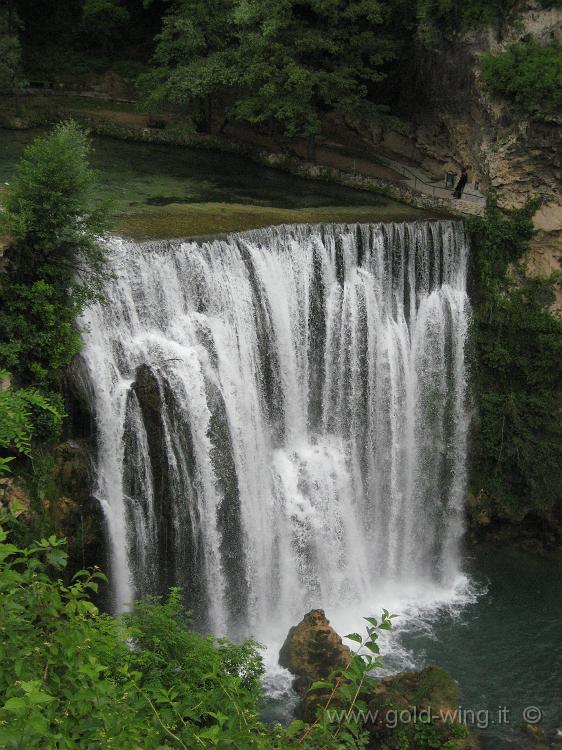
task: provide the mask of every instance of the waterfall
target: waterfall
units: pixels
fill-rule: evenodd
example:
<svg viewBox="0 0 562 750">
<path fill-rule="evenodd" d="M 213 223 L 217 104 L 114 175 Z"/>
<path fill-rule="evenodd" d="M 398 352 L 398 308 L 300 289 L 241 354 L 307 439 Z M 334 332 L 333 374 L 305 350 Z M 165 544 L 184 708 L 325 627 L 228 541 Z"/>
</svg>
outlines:
<svg viewBox="0 0 562 750">
<path fill-rule="evenodd" d="M 467 243 L 460 222 L 438 221 L 400 224 L 287 226 L 256 230 L 206 242 L 164 242 L 137 244 L 116 238 L 109 242 L 113 278 L 107 288 L 107 303 L 91 305 L 80 321 L 85 342 L 83 355 L 93 388 L 97 429 L 97 495 L 105 512 L 112 556 L 111 576 L 116 610 L 125 608 L 134 597 L 165 592 L 170 585 L 180 585 L 201 626 L 230 635 L 265 632 L 269 623 L 294 624 L 311 606 L 345 609 L 376 598 L 381 580 L 399 587 L 448 586 L 458 573 L 458 547 L 463 525 L 468 418 L 466 403 L 465 344 L 470 313 L 466 290 Z"/>
</svg>

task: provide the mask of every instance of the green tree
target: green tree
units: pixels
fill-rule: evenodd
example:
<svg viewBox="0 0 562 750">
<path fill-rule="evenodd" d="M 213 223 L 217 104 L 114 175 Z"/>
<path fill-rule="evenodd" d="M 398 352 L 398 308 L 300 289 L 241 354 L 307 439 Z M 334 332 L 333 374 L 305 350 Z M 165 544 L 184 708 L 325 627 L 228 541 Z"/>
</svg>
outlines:
<svg viewBox="0 0 562 750">
<path fill-rule="evenodd" d="M 130 18 L 128 10 L 121 4 L 120 0 L 85 0 L 82 15 L 82 20 L 86 33 L 95 41 L 101 43 L 103 52 L 107 54 L 117 38 L 119 33 L 128 22 Z"/>
<path fill-rule="evenodd" d="M 84 132 L 73 121 L 56 127 L 48 136 L 36 140 L 25 150 L 14 181 L 9 187 L 5 201 L 5 210 L 0 217 L 2 230 L 11 237 L 7 271 L 0 284 L 0 357 L 22 385 L 34 384 L 49 389 L 56 385 L 60 370 L 80 348 L 80 338 L 72 322 L 88 301 L 100 297 L 102 285 L 106 277 L 103 248 L 100 240 L 107 228 L 107 207 L 95 207 L 95 176 L 88 163 L 90 144 Z"/>
<path fill-rule="evenodd" d="M 0 89 L 9 89 L 13 94 L 15 101 L 16 116 L 21 115 L 21 108 L 19 95 L 24 85 L 21 68 L 21 46 L 19 36 L 19 31 L 21 27 L 21 22 L 13 4 L 9 2 L 6 7 L 0 9 Z"/>
<path fill-rule="evenodd" d="M 171 5 L 163 20 L 163 29 L 157 37 L 152 71 L 140 79 L 139 84 L 146 95 L 144 104 L 149 110 L 157 109 L 167 103 L 178 105 L 187 111 L 199 128 L 211 132 L 217 99 L 224 101 L 226 92 L 235 84 L 237 77 L 236 65 L 233 56 L 234 33 L 232 12 L 233 0 L 170 0 Z"/>
<path fill-rule="evenodd" d="M 242 90 L 236 105 L 236 114 L 252 123 L 276 122 L 288 136 L 303 135 L 308 138 L 308 157 L 315 160 L 315 138 L 321 131 L 323 119 L 328 112 L 367 118 L 380 110 L 368 98 L 369 86 L 383 78 L 381 67 L 394 54 L 395 46 L 385 30 L 386 6 L 377 0 L 240 0 L 236 10 L 236 16 L 240 37 L 239 60 Z"/>
</svg>

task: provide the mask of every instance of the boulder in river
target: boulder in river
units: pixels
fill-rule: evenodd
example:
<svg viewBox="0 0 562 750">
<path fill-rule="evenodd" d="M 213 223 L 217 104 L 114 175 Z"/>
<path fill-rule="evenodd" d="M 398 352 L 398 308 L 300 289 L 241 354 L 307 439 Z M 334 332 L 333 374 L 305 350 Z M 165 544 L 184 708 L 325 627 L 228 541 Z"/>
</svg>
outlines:
<svg viewBox="0 0 562 750">
<path fill-rule="evenodd" d="M 324 679 L 333 671 L 347 666 L 351 658 L 351 650 L 343 644 L 342 639 L 331 626 L 322 609 L 315 609 L 306 614 L 299 624 L 291 628 L 279 654 L 279 664 L 287 669 L 295 676 L 294 687 L 301 695 L 305 693 L 312 682 L 316 680 Z"/>
</svg>

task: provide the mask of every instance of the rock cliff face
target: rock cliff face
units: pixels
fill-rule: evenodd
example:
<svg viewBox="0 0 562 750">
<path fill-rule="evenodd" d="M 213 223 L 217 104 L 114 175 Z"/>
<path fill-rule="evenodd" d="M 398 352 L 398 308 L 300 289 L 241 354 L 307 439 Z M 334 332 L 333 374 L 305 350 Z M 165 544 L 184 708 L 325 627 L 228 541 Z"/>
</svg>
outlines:
<svg viewBox="0 0 562 750">
<path fill-rule="evenodd" d="M 530 195 L 543 198 L 543 205 L 534 218 L 537 234 L 532 244 L 529 260 L 529 271 L 543 275 L 559 269 L 562 253 L 562 117 L 556 122 L 539 122 L 517 116 L 507 103 L 492 100 L 487 93 L 479 76 L 478 57 L 485 52 L 499 53 L 514 42 L 533 39 L 541 43 L 562 42 L 562 10 L 537 10 L 531 3 L 517 25 L 509 28 L 501 41 L 490 36 L 475 40 L 469 45 L 472 82 L 467 94 L 470 107 L 462 114 L 445 113 L 444 123 L 451 142 L 461 160 L 471 163 L 483 182 L 496 190 L 500 204 L 506 207 L 520 207 Z"/>
<path fill-rule="evenodd" d="M 514 23 L 495 32 L 489 29 L 450 40 L 443 39 L 437 49 L 427 50 L 420 47 L 412 56 L 412 65 L 405 76 L 401 109 L 408 126 L 405 133 L 373 133 L 373 139 L 386 149 L 411 160 L 436 177 L 441 177 L 449 169 L 458 170 L 460 165 L 468 166 L 471 179 L 483 190 L 495 189 L 500 206 L 519 207 L 531 196 L 542 197 L 543 205 L 534 218 L 537 234 L 531 246 L 528 269 L 533 273 L 544 275 L 560 269 L 562 247 L 562 116 L 547 123 L 520 116 L 508 103 L 491 97 L 482 82 L 479 71 L 479 59 L 482 54 L 501 52 L 515 42 L 534 40 L 542 44 L 562 43 L 562 9 L 542 10 L 537 2 L 528 2 L 525 10 Z"/>
</svg>

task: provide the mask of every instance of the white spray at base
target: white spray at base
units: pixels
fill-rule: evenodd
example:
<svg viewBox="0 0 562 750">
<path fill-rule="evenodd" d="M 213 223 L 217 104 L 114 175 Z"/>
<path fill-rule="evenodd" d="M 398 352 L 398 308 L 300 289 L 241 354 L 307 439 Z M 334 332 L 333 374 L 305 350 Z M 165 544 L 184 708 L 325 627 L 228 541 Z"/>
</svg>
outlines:
<svg viewBox="0 0 562 750">
<path fill-rule="evenodd" d="M 113 275 L 104 305 L 94 305 L 83 314 L 84 359 L 92 387 L 97 429 L 97 495 L 105 512 L 112 558 L 111 573 L 115 610 L 124 610 L 134 598 L 180 584 L 202 627 L 237 638 L 251 633 L 264 642 L 277 642 L 311 607 L 322 607 L 341 632 L 357 628 L 359 616 L 418 603 L 421 608 L 452 599 L 466 582 L 459 570 L 458 549 L 463 526 L 468 420 L 466 401 L 465 346 L 470 314 L 466 290 L 467 245 L 460 222 L 439 221 L 407 224 L 288 226 L 258 230 L 203 243 L 160 242 L 140 245 L 116 239 L 109 244 Z"/>
</svg>

